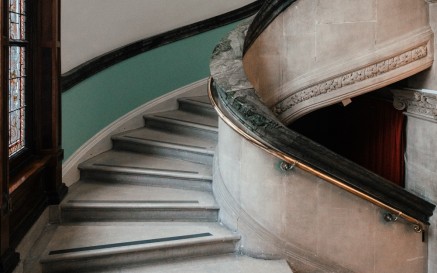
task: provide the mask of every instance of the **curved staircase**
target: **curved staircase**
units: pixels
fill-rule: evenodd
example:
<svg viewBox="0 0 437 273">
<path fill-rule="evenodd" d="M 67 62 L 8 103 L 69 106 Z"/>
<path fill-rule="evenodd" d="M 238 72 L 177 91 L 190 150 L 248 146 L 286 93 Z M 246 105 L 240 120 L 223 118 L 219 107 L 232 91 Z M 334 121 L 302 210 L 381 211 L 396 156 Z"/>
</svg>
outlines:
<svg viewBox="0 0 437 273">
<path fill-rule="evenodd" d="M 336 65 L 327 70 L 319 63 L 309 70 L 302 66 L 303 74 L 288 73 L 302 63 L 289 56 L 309 56 L 282 46 L 295 43 L 280 28 L 289 26 L 292 35 L 295 28 L 284 19 L 307 17 L 298 9 L 299 5 L 314 5 L 317 1 L 289 1 L 267 0 L 255 18 L 243 22 L 215 47 L 210 65 L 209 95 L 222 120 L 218 139 L 218 117 L 207 96 L 178 98 L 179 109 L 144 115 L 144 127 L 112 136 L 113 148 L 79 164 L 80 180 L 71 187 L 68 195 L 59 207 L 60 226 L 51 227 L 37 271 L 28 270 L 24 272 L 219 272 L 257 273 L 269 271 L 277 273 L 296 271 L 309 273 L 324 272 L 426 272 L 428 222 L 434 211 L 434 205 L 299 134 L 284 125 L 311 111 L 340 101 L 346 103 L 352 98 L 397 81 L 431 66 L 433 57 L 433 34 L 427 22 L 420 21 L 395 42 L 391 37 L 370 49 L 342 57 L 353 60 L 347 63 L 327 54 Z M 408 0 L 422 11 L 426 11 L 425 4 L 416 0 Z M 377 11 L 385 15 L 392 7 L 383 4 Z M 288 260 L 259 260 L 242 255 L 275 259 L 280 257 Z M 390 21 L 402 20 L 400 16 L 390 16 Z M 283 66 L 283 56 L 288 57 L 289 65 Z M 381 22 L 369 19 L 369 24 L 384 23 L 380 15 Z M 336 48 L 342 51 L 335 39 L 331 39 Z M 354 25 L 349 22 L 342 22 L 347 28 Z M 371 7 L 373 1 L 361 1 Z M 270 43 L 270 37 L 276 37 L 275 43 Z M 311 32 L 313 27 L 303 27 Z M 213 160 L 215 150 L 218 156 Z M 353 27 L 349 32 L 355 34 Z"/>
<path fill-rule="evenodd" d="M 69 193 L 60 206 L 61 223 L 52 233 L 52 237 L 40 259 L 41 269 L 43 273 L 66 272 L 243 272 L 267 272 L 283 273 L 292 272 L 285 261 L 267 261 L 254 259 L 240 255 L 238 249 L 239 235 L 222 226 L 218 220 L 218 207 L 212 194 L 212 160 L 217 139 L 217 116 L 211 105 L 207 96 L 178 99 L 179 109 L 144 116 L 145 127 L 113 136 L 113 149 L 80 164 L 81 178 L 70 189 Z M 35 268 L 30 272 L 39 272 Z"/>
</svg>

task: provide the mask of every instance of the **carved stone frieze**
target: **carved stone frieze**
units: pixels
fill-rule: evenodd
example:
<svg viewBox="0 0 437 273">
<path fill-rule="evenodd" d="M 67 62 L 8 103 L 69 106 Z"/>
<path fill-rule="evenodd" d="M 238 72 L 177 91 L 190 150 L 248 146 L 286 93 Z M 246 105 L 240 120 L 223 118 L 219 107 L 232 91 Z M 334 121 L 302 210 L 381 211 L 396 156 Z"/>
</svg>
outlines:
<svg viewBox="0 0 437 273">
<path fill-rule="evenodd" d="M 272 109 L 276 115 L 280 115 L 294 106 L 308 100 L 324 94 L 336 91 L 344 87 L 348 86 L 373 78 L 394 70 L 421 59 L 425 58 L 428 54 L 427 44 L 423 44 L 415 48 L 390 58 L 346 74 L 341 75 L 327 81 L 319 83 L 303 89 L 284 99 L 275 105 Z"/>
<path fill-rule="evenodd" d="M 429 118 L 437 120 L 437 93 L 435 94 L 419 90 L 409 89 L 397 89 L 392 91 L 394 98 L 393 105 L 396 109 L 401 110 L 405 110 L 409 113 L 415 114 Z"/>
</svg>

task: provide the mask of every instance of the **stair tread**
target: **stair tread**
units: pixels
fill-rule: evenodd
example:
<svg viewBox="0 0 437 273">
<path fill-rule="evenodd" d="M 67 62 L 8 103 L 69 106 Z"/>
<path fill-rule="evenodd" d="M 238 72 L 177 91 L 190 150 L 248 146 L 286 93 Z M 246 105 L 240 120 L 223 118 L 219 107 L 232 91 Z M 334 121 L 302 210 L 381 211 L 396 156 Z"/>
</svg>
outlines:
<svg viewBox="0 0 437 273">
<path fill-rule="evenodd" d="M 139 143 L 153 143 L 154 145 L 168 147 L 178 147 L 181 149 L 183 149 L 196 151 L 213 154 L 216 144 L 216 140 L 210 139 L 209 138 L 192 135 L 177 134 L 169 132 L 158 130 L 152 129 L 146 127 L 126 132 L 113 136 L 113 139 L 128 141 Z"/>
<path fill-rule="evenodd" d="M 129 184 L 105 184 L 94 181 L 78 181 L 69 188 L 69 193 L 60 206 L 66 208 L 152 208 L 186 208 L 219 209 L 214 198 L 211 193 L 198 191 L 145 186 Z"/>
<path fill-rule="evenodd" d="M 206 244 L 215 242 L 234 241 L 238 240 L 239 236 L 216 223 L 211 223 L 161 222 L 134 222 L 118 223 L 87 223 L 59 226 L 43 254 L 41 261 L 43 263 L 48 263 L 52 261 L 58 261 L 76 259 L 84 259 L 101 256 L 107 256 L 119 253 L 126 253 L 169 248 L 190 245 Z"/>
<path fill-rule="evenodd" d="M 190 112 L 202 115 L 209 115 L 209 116 L 217 118 L 218 117 L 217 113 L 212 105 L 208 96 L 200 96 L 198 97 L 191 97 L 179 98 L 178 101 L 179 106 L 179 110 Z"/>
<path fill-rule="evenodd" d="M 173 110 L 171 111 L 161 112 L 152 114 L 151 116 L 164 119 L 172 122 L 179 123 L 189 123 L 193 125 L 202 126 L 206 127 L 211 130 L 217 131 L 218 125 L 218 118 L 206 115 L 201 115 L 188 112 L 179 110 Z"/>
<path fill-rule="evenodd" d="M 262 273 L 266 272 L 283 273 L 292 273 L 292 271 L 285 260 L 267 260 L 257 259 L 245 256 L 231 254 L 226 255 L 193 258 L 165 263 L 120 268 L 116 271 L 105 271 L 101 273 L 119 272 L 120 273 L 154 273 L 158 272 L 175 273 L 183 272 L 198 273 L 203 273 L 207 272 L 222 273 L 234 272 L 243 273 Z"/>
<path fill-rule="evenodd" d="M 206 165 L 173 158 L 170 158 L 154 155 L 143 154 L 121 151 L 110 150 L 94 157 L 78 165 L 80 169 L 90 169 L 112 171 L 117 171 L 141 174 L 149 174 L 160 175 L 179 176 L 190 177 L 202 179 L 212 179 L 212 172 L 211 167 Z"/>
<path fill-rule="evenodd" d="M 212 107 L 212 105 L 208 95 L 203 95 L 205 96 L 199 96 L 187 97 L 181 98 L 178 100 L 187 101 L 192 101 L 201 103 Z"/>
</svg>

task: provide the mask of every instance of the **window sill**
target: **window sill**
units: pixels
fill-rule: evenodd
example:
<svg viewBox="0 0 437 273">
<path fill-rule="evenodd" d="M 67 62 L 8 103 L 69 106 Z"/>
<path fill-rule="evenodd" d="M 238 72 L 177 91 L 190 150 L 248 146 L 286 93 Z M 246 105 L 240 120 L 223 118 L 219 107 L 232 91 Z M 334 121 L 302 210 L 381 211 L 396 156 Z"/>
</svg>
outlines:
<svg viewBox="0 0 437 273">
<path fill-rule="evenodd" d="M 47 155 L 40 158 L 36 159 L 35 159 L 28 164 L 27 163 L 26 167 L 17 172 L 16 174 L 12 176 L 9 185 L 9 193 L 13 193 L 16 190 L 25 182 L 41 172 L 42 171 L 47 167 L 47 164 L 51 158 L 51 156 Z"/>
</svg>

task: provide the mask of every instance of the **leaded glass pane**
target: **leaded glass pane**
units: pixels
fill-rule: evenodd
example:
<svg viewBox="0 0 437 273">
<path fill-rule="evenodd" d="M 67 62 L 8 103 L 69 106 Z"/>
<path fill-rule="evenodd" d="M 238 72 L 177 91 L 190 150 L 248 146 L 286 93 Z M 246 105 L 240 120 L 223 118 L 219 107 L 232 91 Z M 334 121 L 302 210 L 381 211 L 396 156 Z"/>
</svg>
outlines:
<svg viewBox="0 0 437 273">
<path fill-rule="evenodd" d="M 24 132 L 25 126 L 24 114 L 25 106 L 25 101 L 26 61 L 25 63 L 26 52 L 25 48 L 20 46 L 10 46 L 9 49 L 9 154 L 11 155 L 17 152 L 23 148 L 25 144 Z"/>
<path fill-rule="evenodd" d="M 9 26 L 10 32 L 9 36 L 11 40 L 24 40 L 26 39 L 25 34 L 25 22 L 26 18 L 25 11 L 25 1 L 23 0 L 10 0 L 9 3 Z"/>
<path fill-rule="evenodd" d="M 24 132 L 25 128 L 25 111 L 26 73 L 26 23 L 25 0 L 9 0 L 9 39 L 11 44 L 9 47 L 9 103 L 9 155 L 12 155 L 24 148 L 25 142 L 25 136 Z"/>
<path fill-rule="evenodd" d="M 27 64 L 26 57 L 26 49 L 27 45 L 26 38 L 26 23 L 25 0 L 9 0 L 9 37 L 10 41 L 9 52 L 9 73 L 8 78 L 9 82 L 8 86 L 9 90 L 9 154 L 10 156 L 16 153 L 25 147 L 25 104 L 26 82 L 26 68 Z"/>
</svg>

